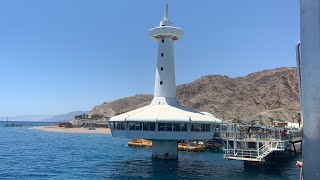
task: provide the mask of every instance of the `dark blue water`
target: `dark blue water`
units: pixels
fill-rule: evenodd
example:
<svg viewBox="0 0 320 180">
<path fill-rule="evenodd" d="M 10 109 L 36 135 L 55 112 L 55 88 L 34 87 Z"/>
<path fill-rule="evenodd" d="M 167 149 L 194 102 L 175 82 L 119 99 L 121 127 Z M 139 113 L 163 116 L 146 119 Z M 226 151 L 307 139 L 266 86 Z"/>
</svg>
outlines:
<svg viewBox="0 0 320 180">
<path fill-rule="evenodd" d="M 164 179 L 247 179 L 298 179 L 299 175 L 299 171 L 295 166 L 295 161 L 302 158 L 298 156 L 285 161 L 281 160 L 267 165 L 257 167 L 245 166 L 241 161 L 227 161 L 223 159 L 221 153 L 207 152 L 179 152 L 179 160 L 173 161 L 155 160 L 151 159 L 151 150 L 142 148 L 134 148 L 126 146 L 128 139 L 114 138 L 108 135 L 55 133 L 28 129 L 30 127 L 4 127 L 3 122 L 0 122 L 0 179 Z"/>
</svg>

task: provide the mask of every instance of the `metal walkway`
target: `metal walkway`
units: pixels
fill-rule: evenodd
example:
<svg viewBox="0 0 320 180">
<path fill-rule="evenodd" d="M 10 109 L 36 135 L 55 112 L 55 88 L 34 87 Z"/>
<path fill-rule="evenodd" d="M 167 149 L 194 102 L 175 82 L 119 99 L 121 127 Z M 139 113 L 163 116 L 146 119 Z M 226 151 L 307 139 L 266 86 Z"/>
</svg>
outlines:
<svg viewBox="0 0 320 180">
<path fill-rule="evenodd" d="M 221 139 L 223 142 L 224 150 L 224 158 L 228 160 L 236 160 L 258 162 L 264 162 L 266 157 L 273 152 L 280 151 L 286 151 L 290 146 L 290 140 L 297 139 L 294 137 L 300 136 L 301 138 L 301 133 L 297 134 L 290 134 L 290 137 L 284 134 L 279 134 L 280 131 L 275 129 L 271 130 L 266 128 L 262 130 L 249 132 L 240 128 L 239 124 L 231 123 L 227 123 L 225 124 L 221 124 L 219 136 L 215 137 L 215 139 Z"/>
</svg>

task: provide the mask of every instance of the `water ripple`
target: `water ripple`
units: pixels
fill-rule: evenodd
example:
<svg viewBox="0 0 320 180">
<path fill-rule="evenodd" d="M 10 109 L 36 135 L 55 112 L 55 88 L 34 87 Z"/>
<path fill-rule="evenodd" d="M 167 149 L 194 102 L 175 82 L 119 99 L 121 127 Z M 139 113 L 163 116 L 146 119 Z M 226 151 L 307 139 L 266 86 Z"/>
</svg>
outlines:
<svg viewBox="0 0 320 180">
<path fill-rule="evenodd" d="M 223 159 L 221 153 L 217 153 L 205 152 L 201 153 L 179 152 L 179 160 L 169 161 L 151 159 L 151 149 L 133 148 L 126 146 L 128 139 L 113 138 L 109 135 L 77 134 L 54 133 L 48 132 L 31 130 L 26 127 L 16 128 L 5 128 L 0 126 L 0 178 L 9 179 L 113 179 L 173 179 L 247 179 L 298 179 L 300 171 L 295 168 L 294 162 L 301 157 L 294 157 L 287 161 L 273 162 L 275 163 L 259 167 L 245 166 L 242 162 L 236 161 L 227 161 Z"/>
</svg>

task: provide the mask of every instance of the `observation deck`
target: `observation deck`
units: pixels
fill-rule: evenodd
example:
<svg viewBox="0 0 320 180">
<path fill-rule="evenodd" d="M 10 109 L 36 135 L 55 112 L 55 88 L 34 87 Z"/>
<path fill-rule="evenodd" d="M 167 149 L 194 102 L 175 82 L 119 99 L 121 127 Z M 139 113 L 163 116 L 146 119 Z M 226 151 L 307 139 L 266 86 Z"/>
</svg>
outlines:
<svg viewBox="0 0 320 180">
<path fill-rule="evenodd" d="M 183 35 L 183 31 L 179 28 L 172 26 L 159 26 L 161 27 L 156 27 L 151 29 L 149 32 L 149 33 L 153 40 L 158 41 L 166 37 L 170 37 L 174 40 L 179 40 Z"/>
<path fill-rule="evenodd" d="M 110 126 L 112 130 L 113 136 L 131 138 L 135 138 L 137 137 L 145 139 L 154 140 L 201 140 L 212 139 L 214 134 L 217 123 L 222 122 L 209 113 L 203 112 L 199 112 L 193 111 L 181 106 L 180 108 L 169 105 L 150 105 L 145 107 L 129 112 L 123 114 L 115 117 L 110 120 Z"/>
</svg>

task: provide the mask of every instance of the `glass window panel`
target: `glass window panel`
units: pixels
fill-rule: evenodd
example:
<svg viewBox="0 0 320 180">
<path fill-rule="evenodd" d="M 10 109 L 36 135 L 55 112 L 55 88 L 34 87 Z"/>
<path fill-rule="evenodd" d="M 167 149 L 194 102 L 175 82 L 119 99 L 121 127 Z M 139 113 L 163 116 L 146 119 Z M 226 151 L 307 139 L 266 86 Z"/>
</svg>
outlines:
<svg viewBox="0 0 320 180">
<path fill-rule="evenodd" d="M 192 124 L 191 131 L 195 131 L 195 124 Z"/>
<path fill-rule="evenodd" d="M 121 122 L 121 130 L 125 130 L 125 123 L 123 122 Z"/>
<path fill-rule="evenodd" d="M 150 124 L 149 128 L 150 126 L 150 131 L 155 131 L 155 123 L 150 123 L 149 126 Z"/>
<path fill-rule="evenodd" d="M 173 131 L 180 131 L 180 124 L 178 123 L 173 123 Z"/>
<path fill-rule="evenodd" d="M 158 123 L 158 131 L 165 131 L 165 123 Z"/>
<path fill-rule="evenodd" d="M 195 131 L 197 132 L 201 131 L 201 124 L 196 124 L 195 128 L 196 126 Z"/>
<path fill-rule="evenodd" d="M 201 131 L 203 131 L 204 133 L 206 125 L 207 124 L 201 124 L 200 132 Z"/>
<path fill-rule="evenodd" d="M 116 123 L 115 121 L 115 129 L 118 130 L 119 129 L 118 125 L 119 126 L 117 121 Z"/>
<path fill-rule="evenodd" d="M 206 132 L 210 132 L 211 131 L 211 127 L 210 124 L 206 124 L 205 126 L 205 130 Z"/>
<path fill-rule="evenodd" d="M 180 131 L 187 131 L 187 124 L 183 123 L 184 124 L 180 124 Z"/>
<path fill-rule="evenodd" d="M 143 130 L 146 131 L 148 130 L 148 125 L 150 125 L 146 122 L 143 122 Z"/>
<path fill-rule="evenodd" d="M 135 123 L 135 130 L 142 130 L 142 123 Z"/>
<path fill-rule="evenodd" d="M 135 130 L 135 123 L 131 123 L 133 122 L 129 123 L 128 124 L 129 130 Z"/>
<path fill-rule="evenodd" d="M 192 124 L 192 129 L 190 130 L 197 132 L 201 131 L 201 124 L 197 124 L 196 123 Z"/>
<path fill-rule="evenodd" d="M 165 128 L 166 130 L 164 131 L 172 131 L 172 123 L 165 123 Z"/>
</svg>

